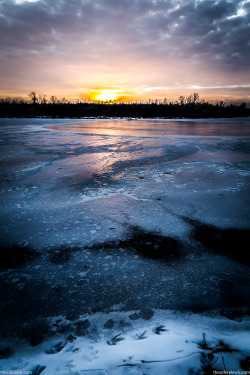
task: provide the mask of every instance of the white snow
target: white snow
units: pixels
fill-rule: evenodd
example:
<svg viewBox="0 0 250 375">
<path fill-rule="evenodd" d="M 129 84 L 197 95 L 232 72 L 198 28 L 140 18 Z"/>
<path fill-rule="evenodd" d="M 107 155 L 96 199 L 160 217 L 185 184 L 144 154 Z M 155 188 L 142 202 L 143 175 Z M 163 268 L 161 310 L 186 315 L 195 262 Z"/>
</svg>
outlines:
<svg viewBox="0 0 250 375">
<path fill-rule="evenodd" d="M 192 369 L 200 372 L 203 365 L 209 364 L 218 371 L 235 371 L 243 371 L 239 363 L 250 354 L 248 329 L 250 321 L 246 319 L 241 322 L 231 321 L 225 318 L 208 317 L 191 314 L 187 315 L 175 314 L 169 311 L 158 310 L 149 322 L 142 319 L 135 321 L 128 327 L 116 328 L 121 318 L 129 322 L 129 315 L 134 312 L 123 313 L 117 312 L 106 314 L 96 314 L 88 317 L 91 325 L 87 336 L 77 338 L 72 342 L 67 342 L 64 336 L 57 334 L 34 348 L 24 342 L 18 343 L 14 347 L 15 353 L 9 358 L 1 360 L 0 371 L 30 371 L 38 366 L 46 366 L 41 374 L 48 375 L 88 374 L 89 373 L 111 375 L 137 374 L 164 375 L 168 374 L 175 375 L 188 375 Z M 106 329 L 102 326 L 109 319 L 113 319 L 116 326 L 112 329 Z M 61 351 L 53 354 L 49 354 L 58 343 L 63 347 Z M 60 320 L 62 324 L 66 322 L 62 316 L 52 318 L 51 323 Z M 116 336 L 121 339 L 111 346 L 111 339 Z M 156 328 L 161 326 L 160 334 L 156 334 Z M 203 348 L 204 338 L 207 348 Z M 213 353 L 213 357 L 209 358 L 209 354 Z M 228 346 L 233 352 L 227 351 Z"/>
</svg>

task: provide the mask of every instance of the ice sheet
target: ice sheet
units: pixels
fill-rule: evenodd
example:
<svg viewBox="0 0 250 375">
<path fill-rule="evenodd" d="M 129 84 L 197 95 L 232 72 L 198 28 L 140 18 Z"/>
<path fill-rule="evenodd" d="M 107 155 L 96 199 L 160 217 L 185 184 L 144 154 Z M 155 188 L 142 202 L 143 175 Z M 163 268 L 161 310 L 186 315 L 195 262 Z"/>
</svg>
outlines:
<svg viewBox="0 0 250 375">
<path fill-rule="evenodd" d="M 127 311 L 141 310 L 145 307 L 155 310 L 192 312 L 243 319 L 243 324 L 249 308 L 249 276 L 247 240 L 250 228 L 249 197 L 250 155 L 249 136 L 180 136 L 100 135 L 69 132 L 70 124 L 80 124 L 83 120 L 26 119 L 0 119 L 1 186 L 0 191 L 1 217 L 1 277 L 0 289 L 2 297 L 0 316 L 5 323 L 1 328 L 1 334 L 17 337 L 17 348 L 25 326 L 33 321 L 36 332 L 43 321 L 60 315 L 73 324 L 81 315 L 95 320 L 95 313 L 112 314 L 115 305 L 120 318 Z M 197 349 L 197 340 L 202 338 L 202 330 L 194 330 L 195 344 L 190 342 L 183 358 L 175 362 L 139 363 L 129 360 L 131 347 L 138 360 L 149 358 L 153 347 L 157 348 L 152 352 L 154 359 L 167 344 L 174 356 L 162 354 L 161 359 L 174 359 L 182 348 L 182 333 L 156 335 L 152 330 L 159 323 L 156 312 L 149 325 L 143 323 L 139 329 L 147 331 L 148 339 L 136 341 L 137 325 L 132 322 L 124 340 L 112 347 L 105 342 L 112 337 L 106 337 L 100 328 L 100 339 L 94 344 L 89 337 L 77 339 L 78 351 L 72 353 L 69 343 L 57 355 L 44 354 L 48 338 L 35 348 L 23 343 L 32 339 L 29 332 L 22 343 L 23 363 L 18 350 L 4 362 L 7 367 L 21 364 L 25 370 L 36 364 L 47 365 L 42 373 L 75 373 L 100 368 L 112 374 L 129 373 L 178 373 L 182 367 L 184 372 L 195 366 L 202 367 L 200 351 L 187 357 Z M 217 346 L 220 338 L 233 345 L 239 321 L 233 330 L 226 328 L 224 333 L 211 333 Z M 232 369 L 237 367 L 242 359 L 236 355 L 232 361 Z M 131 366 L 119 367 L 123 360 L 130 361 Z M 168 325 L 172 319 L 164 317 L 162 325 Z M 180 323 L 184 333 L 190 323 Z M 100 359 L 93 357 L 96 350 L 101 353 Z M 245 327 L 240 338 L 246 340 Z M 217 363 L 223 369 L 221 356 Z M 47 127 L 57 124 L 57 130 Z M 224 354 L 225 364 L 230 359 Z M 199 314 L 196 322 L 203 321 Z M 112 334 L 119 334 L 118 328 Z M 124 121 L 123 126 L 132 121 Z M 241 347 L 238 339 L 236 347 Z"/>
</svg>

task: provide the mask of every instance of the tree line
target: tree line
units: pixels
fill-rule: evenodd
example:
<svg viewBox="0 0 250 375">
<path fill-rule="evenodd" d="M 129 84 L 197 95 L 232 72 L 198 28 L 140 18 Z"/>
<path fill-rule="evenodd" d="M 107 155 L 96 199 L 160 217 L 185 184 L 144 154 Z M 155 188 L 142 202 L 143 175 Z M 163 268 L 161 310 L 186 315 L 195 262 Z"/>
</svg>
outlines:
<svg viewBox="0 0 250 375">
<path fill-rule="evenodd" d="M 198 93 L 194 93 L 186 97 L 181 95 L 176 102 L 168 102 L 167 99 L 162 100 L 149 100 L 147 103 L 137 102 L 126 103 L 122 102 L 95 102 L 79 101 L 76 103 L 69 102 L 64 98 L 59 98 L 52 96 L 48 100 L 44 94 L 39 94 L 33 91 L 29 95 L 30 100 L 27 102 L 22 100 L 12 99 L 0 99 L 0 117 L 40 117 L 63 118 L 100 117 L 123 117 L 152 118 L 156 117 L 167 118 L 219 118 L 226 117 L 226 118 L 250 116 L 250 109 L 243 103 L 239 105 L 227 104 L 221 102 L 214 104 L 209 103 L 201 99 Z"/>
</svg>

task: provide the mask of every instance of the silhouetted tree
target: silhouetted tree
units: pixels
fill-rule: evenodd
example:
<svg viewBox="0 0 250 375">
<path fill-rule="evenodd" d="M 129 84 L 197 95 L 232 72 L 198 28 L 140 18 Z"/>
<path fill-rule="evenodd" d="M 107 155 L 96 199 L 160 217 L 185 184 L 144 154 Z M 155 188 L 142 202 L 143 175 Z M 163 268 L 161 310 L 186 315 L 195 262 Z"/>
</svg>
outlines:
<svg viewBox="0 0 250 375">
<path fill-rule="evenodd" d="M 196 104 L 199 100 L 200 97 L 198 93 L 194 92 L 193 95 L 193 103 Z"/>
<path fill-rule="evenodd" d="M 240 105 L 228 105 L 221 102 L 215 105 L 201 100 L 196 92 L 186 98 L 180 95 L 178 102 L 171 102 L 155 100 L 149 100 L 147 103 L 143 102 L 137 102 L 123 103 L 125 102 L 110 103 L 82 102 L 74 103 L 66 101 L 65 98 L 59 99 L 53 95 L 48 103 L 46 99 L 46 95 L 37 93 L 33 91 L 29 94 L 32 104 L 23 101 L 18 98 L 8 98 L 0 99 L 0 117 L 37 117 L 42 116 L 56 118 L 89 117 L 100 117 L 104 118 L 111 117 L 132 117 L 153 118 L 157 117 L 166 118 L 177 118 L 181 117 L 188 118 L 205 118 L 240 117 L 250 116 L 250 109 L 244 102 Z"/>
<path fill-rule="evenodd" d="M 38 93 L 37 95 L 38 99 L 38 102 L 41 104 L 46 104 L 47 102 L 46 95 L 42 93 Z"/>
<path fill-rule="evenodd" d="M 33 103 L 34 104 L 36 104 L 38 101 L 38 97 L 36 92 L 34 91 L 33 91 L 27 96 L 29 96 Z"/>
<path fill-rule="evenodd" d="M 184 96 L 180 96 L 178 99 L 181 105 L 183 105 L 185 101 L 185 97 Z"/>
<path fill-rule="evenodd" d="M 50 102 L 53 104 L 55 104 L 57 101 L 58 100 L 56 96 L 52 95 L 50 98 Z"/>
</svg>

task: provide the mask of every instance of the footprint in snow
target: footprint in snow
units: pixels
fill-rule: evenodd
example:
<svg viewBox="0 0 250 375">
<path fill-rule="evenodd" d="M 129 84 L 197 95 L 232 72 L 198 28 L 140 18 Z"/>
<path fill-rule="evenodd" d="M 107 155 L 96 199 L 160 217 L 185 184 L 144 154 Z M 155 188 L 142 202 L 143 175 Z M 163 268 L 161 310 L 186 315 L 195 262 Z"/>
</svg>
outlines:
<svg viewBox="0 0 250 375">
<path fill-rule="evenodd" d="M 147 331 L 146 329 L 142 334 L 136 334 L 137 339 L 140 340 L 148 338 L 147 337 L 146 335 L 145 337 L 145 335 Z"/>
<path fill-rule="evenodd" d="M 164 332 L 167 332 L 169 330 L 165 329 L 165 326 L 161 326 L 163 325 L 156 327 L 155 332 L 155 333 L 159 335 Z"/>
<path fill-rule="evenodd" d="M 31 374 L 34 375 L 38 375 L 42 373 L 42 371 L 47 367 L 45 366 L 38 365 L 36 366 L 31 370 Z"/>
<path fill-rule="evenodd" d="M 120 333 L 118 334 L 111 339 L 112 340 L 107 341 L 107 344 L 110 345 L 115 345 L 120 341 L 124 340 L 124 338 L 119 336 L 122 334 Z"/>
</svg>

